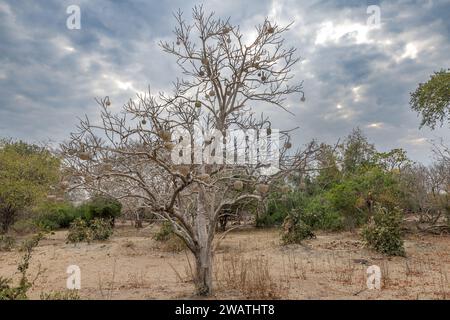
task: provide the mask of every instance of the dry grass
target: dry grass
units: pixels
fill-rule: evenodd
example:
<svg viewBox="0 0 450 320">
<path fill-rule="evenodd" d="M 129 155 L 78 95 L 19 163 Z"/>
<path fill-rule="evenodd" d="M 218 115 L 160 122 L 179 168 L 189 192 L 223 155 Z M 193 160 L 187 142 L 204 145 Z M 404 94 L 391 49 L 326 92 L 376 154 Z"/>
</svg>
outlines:
<svg viewBox="0 0 450 320">
<path fill-rule="evenodd" d="M 243 298 L 250 299 L 279 299 L 284 296 L 286 296 L 289 289 L 287 277 L 275 277 L 271 274 L 269 266 L 269 259 L 259 256 L 246 258 L 241 254 L 228 254 L 223 256 L 218 262 L 216 268 L 216 278 L 218 289 L 221 290 L 225 289 L 237 291 Z"/>
</svg>

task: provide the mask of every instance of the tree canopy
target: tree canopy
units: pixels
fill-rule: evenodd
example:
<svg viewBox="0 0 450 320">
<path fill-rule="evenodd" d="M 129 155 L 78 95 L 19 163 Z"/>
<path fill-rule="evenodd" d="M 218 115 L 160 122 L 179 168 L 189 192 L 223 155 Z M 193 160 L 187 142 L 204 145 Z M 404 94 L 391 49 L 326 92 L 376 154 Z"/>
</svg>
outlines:
<svg viewBox="0 0 450 320">
<path fill-rule="evenodd" d="M 422 117 L 421 126 L 427 126 L 433 129 L 435 128 L 437 124 L 443 125 L 445 121 L 450 122 L 450 69 L 446 70 L 443 69 L 438 72 L 435 72 L 426 83 L 420 83 L 418 87 L 411 95 L 410 103 L 413 110 L 419 113 Z"/>
<path fill-rule="evenodd" d="M 6 232 L 11 224 L 14 222 L 18 213 L 35 203 L 38 199 L 44 197 L 51 185 L 55 184 L 58 180 L 59 174 L 59 159 L 54 156 L 46 149 L 35 145 L 31 145 L 21 141 L 17 142 L 3 140 L 0 144 L 0 227 L 2 232 Z"/>
</svg>

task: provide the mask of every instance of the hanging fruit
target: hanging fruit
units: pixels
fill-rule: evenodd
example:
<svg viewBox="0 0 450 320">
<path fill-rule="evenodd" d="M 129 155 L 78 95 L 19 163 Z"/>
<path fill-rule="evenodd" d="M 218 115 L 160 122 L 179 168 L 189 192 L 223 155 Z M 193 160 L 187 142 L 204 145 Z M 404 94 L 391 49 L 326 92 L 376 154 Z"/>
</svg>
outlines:
<svg viewBox="0 0 450 320">
<path fill-rule="evenodd" d="M 266 194 L 269 190 L 269 185 L 265 184 L 259 184 L 256 186 L 256 190 L 261 194 Z"/>
<path fill-rule="evenodd" d="M 293 146 L 292 145 L 290 142 L 286 142 L 285 144 L 285 148 L 288 149 L 289 149 Z"/>
<path fill-rule="evenodd" d="M 146 125 L 146 123 L 147 123 L 145 119 L 144 119 L 141 121 L 142 125 Z"/>
<path fill-rule="evenodd" d="M 111 102 L 109 98 L 109 97 L 106 97 L 105 101 L 105 105 L 108 106 L 112 105 L 111 104 Z"/>
<path fill-rule="evenodd" d="M 158 133 L 159 136 L 163 141 L 167 142 L 171 141 L 171 135 L 170 131 L 162 130 Z"/>
<path fill-rule="evenodd" d="M 208 65 L 209 64 L 209 60 L 205 57 L 204 58 L 203 57 L 201 61 L 203 65 Z"/>
<path fill-rule="evenodd" d="M 83 152 L 85 151 L 81 152 L 78 155 L 79 158 L 84 161 L 91 160 L 92 158 L 91 154 L 88 152 Z"/>
<path fill-rule="evenodd" d="M 238 191 L 242 190 L 244 185 L 242 181 L 238 180 L 239 181 L 235 181 L 233 187 L 234 185 L 234 189 Z"/>
<path fill-rule="evenodd" d="M 273 34 L 275 30 L 274 27 L 271 26 L 269 22 L 267 29 L 267 33 L 269 34 Z"/>
<path fill-rule="evenodd" d="M 164 148 L 168 150 L 168 151 L 172 151 L 174 149 L 175 145 L 171 142 L 165 142 L 164 144 Z"/>
<path fill-rule="evenodd" d="M 215 91 L 214 90 L 210 90 L 209 92 L 209 96 L 213 97 L 214 95 L 215 97 Z"/>
<path fill-rule="evenodd" d="M 202 70 L 199 71 L 199 76 L 202 77 L 206 76 L 205 75 L 205 72 Z"/>
<path fill-rule="evenodd" d="M 305 99 L 304 93 L 301 99 L 302 102 L 305 102 L 306 98 Z"/>
<path fill-rule="evenodd" d="M 267 80 L 267 77 L 264 75 L 261 76 L 261 81 L 264 82 Z"/>
<path fill-rule="evenodd" d="M 201 108 L 202 107 L 202 103 L 201 102 L 197 100 L 196 102 L 195 100 L 195 107 L 197 108 Z"/>
<path fill-rule="evenodd" d="M 266 130 L 267 135 L 270 136 L 272 132 L 271 128 L 269 126 Z"/>
</svg>

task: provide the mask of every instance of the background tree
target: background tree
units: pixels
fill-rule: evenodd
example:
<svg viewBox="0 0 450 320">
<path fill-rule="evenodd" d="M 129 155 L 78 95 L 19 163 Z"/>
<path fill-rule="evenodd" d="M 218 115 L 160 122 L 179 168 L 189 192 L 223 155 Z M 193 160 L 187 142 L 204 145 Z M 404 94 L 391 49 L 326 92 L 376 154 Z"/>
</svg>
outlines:
<svg viewBox="0 0 450 320">
<path fill-rule="evenodd" d="M 410 103 L 413 110 L 419 113 L 422 117 L 421 126 L 428 126 L 434 129 L 436 125 L 440 123 L 441 127 L 446 121 L 450 122 L 450 69 L 446 70 L 443 69 L 438 72 L 435 72 L 426 83 L 420 83 L 418 87 L 411 95 Z"/>
<path fill-rule="evenodd" d="M 267 164 L 261 162 L 244 164 L 235 162 L 235 155 L 229 155 L 221 149 L 222 142 L 234 145 L 233 149 L 248 149 L 248 142 L 240 146 L 227 135 L 228 130 L 258 129 L 261 135 L 268 136 L 269 145 L 259 146 L 259 153 L 277 143 L 271 139 L 272 134 L 269 119 L 253 117 L 250 105 L 268 104 L 286 109 L 284 104 L 286 96 L 302 92 L 302 84 L 290 85 L 292 67 L 297 61 L 294 48 L 285 48 L 282 35 L 288 30 L 266 20 L 256 28 L 256 36 L 249 41 L 244 38 L 238 26 L 232 26 L 229 20 L 216 19 L 213 13 L 207 15 L 200 6 L 193 9 L 193 23 L 188 25 L 180 11 L 176 16 L 175 41 L 161 43 L 162 50 L 176 57 L 185 78 L 176 80 L 173 94 L 160 93 L 157 97 L 150 94 L 140 95 L 126 104 L 121 114 L 112 114 L 108 108 L 112 102 L 107 97 L 98 101 L 102 108 L 101 121 L 93 123 L 87 118 L 80 123 L 78 132 L 72 134 L 69 142 L 62 146 L 66 159 L 66 163 L 80 182 L 78 187 L 100 193 L 111 194 L 118 199 L 131 198 L 141 202 L 142 206 L 171 223 L 175 233 L 182 238 L 195 257 L 196 265 L 196 285 L 199 294 L 206 295 L 212 292 L 212 275 L 213 241 L 216 227 L 224 208 L 252 199 L 262 202 L 275 180 L 281 180 L 288 171 L 304 166 L 313 153 L 310 147 L 288 155 L 287 150 L 292 146 L 287 132 L 282 132 L 279 171 L 273 174 L 264 173 Z M 173 161 L 172 154 L 196 160 L 194 129 L 199 123 L 205 138 L 200 150 L 209 157 L 216 159 L 215 163 L 193 161 L 189 164 L 179 164 Z M 215 129 L 223 135 L 223 141 L 214 134 Z M 182 129 L 189 137 L 179 134 Z"/>
<path fill-rule="evenodd" d="M 5 233 L 14 222 L 22 211 L 36 203 L 40 199 L 44 198 L 52 185 L 53 186 L 58 182 L 59 176 L 59 167 L 60 161 L 46 149 L 35 145 L 31 145 L 24 142 L 15 142 L 3 140 L 0 145 L 0 231 Z"/>
</svg>

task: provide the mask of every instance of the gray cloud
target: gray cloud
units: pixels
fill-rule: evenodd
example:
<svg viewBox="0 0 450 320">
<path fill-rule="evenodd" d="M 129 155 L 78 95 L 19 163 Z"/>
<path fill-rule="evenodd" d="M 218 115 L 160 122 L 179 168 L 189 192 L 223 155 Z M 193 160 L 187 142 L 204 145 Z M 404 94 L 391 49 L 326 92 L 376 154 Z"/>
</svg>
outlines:
<svg viewBox="0 0 450 320">
<path fill-rule="evenodd" d="M 413 159 L 428 162 L 430 154 L 427 139 L 441 137 L 450 141 L 450 131 L 448 127 L 433 131 L 418 128 L 420 120 L 409 108 L 409 94 L 434 71 L 449 67 L 450 38 L 449 1 L 296 1 L 292 0 L 247 2 L 213 0 L 205 3 L 205 7 L 223 17 L 231 16 L 233 23 L 241 25 L 242 30 L 250 30 L 267 15 L 283 24 L 295 21 L 286 39 L 288 45 L 295 46 L 303 60 L 295 71 L 297 81 L 303 80 L 307 99 L 304 104 L 296 97 L 289 98 L 288 105 L 296 117 L 268 108 L 261 108 L 274 120 L 273 125 L 282 128 L 301 126 L 295 135 L 294 142 L 299 145 L 313 138 L 333 142 L 357 126 L 361 127 L 373 141 L 383 149 L 404 147 Z M 138 91 L 144 91 L 149 84 L 154 91 L 170 89 L 171 82 L 178 73 L 173 58 L 164 54 L 157 45 L 159 40 L 172 37 L 174 22 L 172 13 L 179 8 L 189 17 L 191 7 L 196 4 L 190 1 L 172 1 L 166 4 L 155 1 L 22 1 L 7 0 L 0 4 L 0 136 L 10 136 L 34 141 L 48 139 L 61 142 L 77 124 L 77 117 L 98 115 L 94 97 L 109 95 L 117 109 Z M 72 4 L 79 4 L 82 15 L 82 30 L 67 30 L 66 25 L 66 7 Z M 381 8 L 381 29 L 368 29 L 366 7 L 377 3 Z"/>
</svg>

